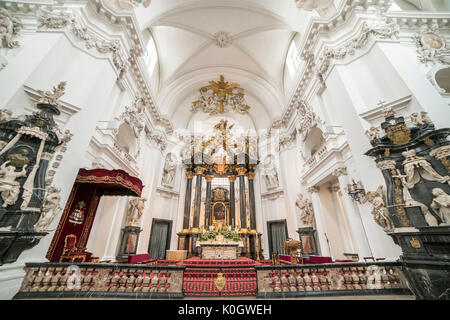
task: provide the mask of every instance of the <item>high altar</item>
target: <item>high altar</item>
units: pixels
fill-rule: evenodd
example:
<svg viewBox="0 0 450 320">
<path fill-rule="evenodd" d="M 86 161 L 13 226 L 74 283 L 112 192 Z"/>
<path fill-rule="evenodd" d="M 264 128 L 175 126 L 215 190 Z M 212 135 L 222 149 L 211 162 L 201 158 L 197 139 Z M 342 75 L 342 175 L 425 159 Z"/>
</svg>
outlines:
<svg viewBox="0 0 450 320">
<path fill-rule="evenodd" d="M 253 181 L 255 174 L 255 170 L 259 162 L 256 158 L 256 149 L 250 140 L 240 137 L 239 141 L 233 137 L 230 132 L 232 125 L 228 125 L 227 120 L 221 120 L 214 128 L 214 135 L 208 139 L 192 139 L 188 149 L 184 151 L 184 158 L 183 162 L 187 178 L 182 231 L 178 233 L 178 250 L 188 250 L 188 257 L 199 256 L 203 259 L 236 259 L 241 256 L 257 259 L 262 258 L 261 241 L 261 234 L 256 229 L 255 198 Z M 201 193 L 202 181 L 206 179 L 206 192 L 204 222 L 200 224 Z M 213 191 L 211 181 L 215 178 L 228 178 L 229 187 L 216 187 Z M 239 179 L 239 217 L 236 216 L 235 201 L 235 179 Z M 193 211 L 191 213 L 192 181 L 196 176 L 196 185 L 194 195 Z M 246 181 L 248 185 L 248 209 L 247 211 Z M 206 233 L 210 238 L 205 239 Z"/>
</svg>

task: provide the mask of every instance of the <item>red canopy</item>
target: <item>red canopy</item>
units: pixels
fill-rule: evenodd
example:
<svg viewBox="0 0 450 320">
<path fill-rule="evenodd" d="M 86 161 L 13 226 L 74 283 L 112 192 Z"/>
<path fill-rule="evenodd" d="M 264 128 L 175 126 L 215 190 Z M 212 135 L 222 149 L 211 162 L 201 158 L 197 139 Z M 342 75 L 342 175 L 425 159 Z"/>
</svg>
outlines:
<svg viewBox="0 0 450 320">
<path fill-rule="evenodd" d="M 97 183 L 103 195 L 118 195 L 141 196 L 143 186 L 142 182 L 139 178 L 131 176 L 126 172 L 119 169 L 115 170 L 99 169 L 86 170 L 82 168 L 79 171 L 75 182 L 84 183 Z"/>
</svg>

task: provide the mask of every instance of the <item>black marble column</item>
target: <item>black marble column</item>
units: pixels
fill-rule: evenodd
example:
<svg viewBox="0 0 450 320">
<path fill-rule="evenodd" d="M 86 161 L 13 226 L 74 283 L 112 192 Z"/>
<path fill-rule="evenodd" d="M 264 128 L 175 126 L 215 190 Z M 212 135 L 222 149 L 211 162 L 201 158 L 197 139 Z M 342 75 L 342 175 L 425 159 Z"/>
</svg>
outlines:
<svg viewBox="0 0 450 320">
<path fill-rule="evenodd" d="M 195 197 L 194 202 L 194 208 L 193 225 L 193 229 L 198 229 L 199 227 L 200 210 L 201 204 L 201 195 L 202 175 L 204 171 L 204 168 L 199 167 L 195 169 L 195 173 L 197 174 L 196 185 Z"/>
<path fill-rule="evenodd" d="M 230 225 L 232 225 L 233 229 L 236 225 L 235 208 L 235 182 L 236 176 L 232 175 L 233 176 L 229 176 L 230 186 L 230 195 L 229 212 L 229 216 L 230 222 L 229 220 Z"/>
<path fill-rule="evenodd" d="M 240 195 L 239 193 L 240 199 L 240 217 L 241 229 L 245 229 L 247 228 L 246 209 L 245 186 L 245 175 L 246 169 L 244 168 L 237 168 L 238 173 L 239 177 L 239 189 Z"/>
<path fill-rule="evenodd" d="M 212 196 L 211 182 L 214 176 L 208 175 L 206 177 L 207 184 L 206 187 L 206 192 L 205 211 L 205 220 L 204 226 L 207 230 L 210 225 L 211 207 L 211 194 Z"/>
<path fill-rule="evenodd" d="M 250 229 L 252 230 L 256 230 L 256 223 L 255 202 L 254 185 L 253 181 L 255 174 L 255 172 L 249 172 L 248 174 L 249 194 L 249 203 L 250 223 Z"/>
<path fill-rule="evenodd" d="M 191 204 L 192 184 L 193 172 L 187 170 L 186 174 L 187 180 L 186 187 L 186 191 L 184 208 L 183 229 L 183 231 L 187 231 L 189 229 L 190 213 Z"/>
</svg>

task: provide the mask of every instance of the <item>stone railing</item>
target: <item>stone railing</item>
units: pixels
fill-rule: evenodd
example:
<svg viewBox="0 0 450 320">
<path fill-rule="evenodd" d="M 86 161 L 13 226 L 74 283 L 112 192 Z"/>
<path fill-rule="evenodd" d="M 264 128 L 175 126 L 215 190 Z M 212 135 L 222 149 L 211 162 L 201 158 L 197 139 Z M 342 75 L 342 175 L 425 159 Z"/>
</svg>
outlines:
<svg viewBox="0 0 450 320">
<path fill-rule="evenodd" d="M 21 287 L 14 299 L 55 298 L 85 298 L 89 297 L 132 298 L 183 298 L 182 290 L 184 266 L 139 265 L 123 264 L 118 265 L 112 264 L 78 263 L 27 263 L 25 267 L 26 274 Z"/>
<path fill-rule="evenodd" d="M 320 149 L 315 152 L 306 162 L 306 167 L 309 169 L 311 169 L 320 163 L 323 158 L 327 155 L 328 151 L 327 144 L 324 144 L 324 145 L 320 147 Z"/>
<path fill-rule="evenodd" d="M 261 298 L 280 297 L 341 295 L 372 295 L 403 294 L 412 295 L 408 287 L 399 262 L 375 262 L 373 263 L 353 263 L 331 264 L 299 265 L 294 266 L 284 265 L 275 266 L 271 265 L 263 266 L 256 266 L 257 273 L 258 291 L 257 297 Z"/>
</svg>

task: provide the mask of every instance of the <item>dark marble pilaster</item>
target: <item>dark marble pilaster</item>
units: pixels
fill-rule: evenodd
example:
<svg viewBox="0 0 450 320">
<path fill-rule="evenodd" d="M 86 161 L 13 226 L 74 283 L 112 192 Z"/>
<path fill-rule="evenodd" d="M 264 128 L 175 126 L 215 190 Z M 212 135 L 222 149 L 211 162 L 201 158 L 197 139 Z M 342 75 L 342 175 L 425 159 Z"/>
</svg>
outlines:
<svg viewBox="0 0 450 320">
<path fill-rule="evenodd" d="M 230 222 L 233 228 L 236 226 L 235 207 L 235 182 L 236 176 L 232 175 L 233 176 L 229 176 L 230 186 L 230 201 L 229 208 Z"/>
<path fill-rule="evenodd" d="M 207 228 L 208 228 L 210 224 L 211 210 L 211 197 L 212 195 L 211 182 L 214 176 L 208 175 L 206 177 L 207 184 L 206 187 L 206 191 L 205 210 L 205 218 L 204 227 Z"/>
<path fill-rule="evenodd" d="M 200 167 L 199 167 L 195 169 L 196 177 L 197 175 L 196 182 L 196 186 L 194 202 L 194 208 L 193 225 L 193 229 L 198 229 L 199 227 L 200 210 L 201 204 L 201 190 L 202 180 L 203 176 L 202 175 L 205 170 L 204 168 Z"/>
</svg>

